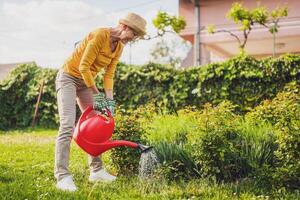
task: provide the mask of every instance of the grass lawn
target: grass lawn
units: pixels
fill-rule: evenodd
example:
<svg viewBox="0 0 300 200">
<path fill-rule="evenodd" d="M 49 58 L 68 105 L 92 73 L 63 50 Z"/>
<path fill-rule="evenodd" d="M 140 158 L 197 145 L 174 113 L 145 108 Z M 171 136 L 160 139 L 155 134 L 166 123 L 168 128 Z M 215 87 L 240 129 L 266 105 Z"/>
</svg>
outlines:
<svg viewBox="0 0 300 200">
<path fill-rule="evenodd" d="M 199 180 L 171 182 L 167 182 L 163 180 L 154 180 L 146 182 L 142 182 L 136 177 L 122 177 L 119 175 L 117 181 L 109 184 L 99 183 L 88 183 L 88 177 L 89 173 L 86 154 L 73 143 L 71 149 L 70 169 L 74 176 L 75 182 L 79 189 L 76 193 L 61 192 L 55 189 L 55 180 L 53 175 L 54 149 L 56 130 L 48 130 L 38 129 L 34 131 L 32 130 L 0 132 L 0 199 L 31 199 L 127 199 L 228 199 L 300 199 L 299 194 L 282 191 L 275 194 L 273 193 L 267 194 L 263 189 L 255 187 L 252 183 L 246 181 L 242 183 L 230 184 L 218 184 L 203 180 Z M 114 174 L 115 170 L 110 166 L 109 151 L 103 157 L 107 169 Z"/>
</svg>

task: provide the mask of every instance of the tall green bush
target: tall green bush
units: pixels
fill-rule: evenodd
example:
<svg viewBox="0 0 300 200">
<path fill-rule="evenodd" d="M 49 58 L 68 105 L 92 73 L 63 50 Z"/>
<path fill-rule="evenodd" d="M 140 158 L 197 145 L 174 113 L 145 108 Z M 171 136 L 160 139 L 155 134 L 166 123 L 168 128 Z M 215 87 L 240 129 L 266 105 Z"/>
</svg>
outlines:
<svg viewBox="0 0 300 200">
<path fill-rule="evenodd" d="M 240 111 L 247 111 L 259 104 L 262 100 L 272 98 L 280 91 L 281 91 L 286 83 L 297 80 L 299 84 L 300 76 L 300 57 L 295 55 L 286 55 L 276 59 L 269 58 L 259 61 L 253 58 L 242 55 L 229 60 L 223 63 L 214 63 L 206 66 L 200 69 L 199 81 L 193 92 L 199 98 L 194 98 L 192 104 L 198 105 L 206 102 L 210 102 L 216 105 L 217 104 L 224 100 L 228 100 L 239 106 Z"/>
<path fill-rule="evenodd" d="M 278 137 L 278 130 L 271 125 L 270 123 L 262 122 L 258 124 L 254 124 L 244 119 L 238 122 L 237 129 L 241 136 L 241 146 L 240 157 L 245 161 L 245 165 L 244 169 L 246 176 L 255 179 L 257 184 L 264 184 L 269 183 L 270 177 L 270 173 L 269 169 L 273 169 L 275 158 L 274 153 L 278 146 L 275 141 Z M 271 188 L 271 184 L 266 184 L 269 185 Z"/>
<path fill-rule="evenodd" d="M 270 171 L 269 176 L 269 182 L 277 187 L 285 187 L 295 189 L 299 189 L 300 183 L 300 119 L 300 85 L 296 82 L 292 82 L 287 84 L 283 92 L 278 93 L 275 98 L 270 101 L 265 101 L 255 108 L 253 111 L 246 114 L 246 118 L 254 124 L 261 121 L 271 123 L 279 132 L 276 142 L 278 147 L 274 153 L 275 154 L 273 167 Z"/>
<path fill-rule="evenodd" d="M 160 164 L 156 171 L 156 175 L 164 177 L 170 180 L 176 180 L 184 178 L 189 179 L 193 178 L 200 177 L 200 171 L 195 161 L 192 156 L 190 151 L 185 148 L 184 143 L 177 143 L 173 141 L 163 141 L 157 142 L 154 146 L 154 148 Z"/>
<path fill-rule="evenodd" d="M 197 127 L 195 122 L 195 118 L 187 109 L 178 111 L 177 115 L 173 114 L 169 114 L 159 115 L 153 116 L 151 121 L 144 125 L 145 133 L 143 136 L 145 139 L 151 143 L 170 142 L 177 143 L 177 144 L 181 143 L 185 143 L 186 137 L 188 134 L 197 130 Z"/>
<path fill-rule="evenodd" d="M 245 161 L 241 159 L 240 153 L 241 149 L 241 137 L 237 130 L 237 126 L 236 122 L 240 120 L 240 116 L 234 114 L 235 106 L 229 102 L 223 102 L 214 108 L 211 104 L 206 104 L 203 110 L 200 111 L 198 118 L 198 131 L 188 135 L 188 140 L 193 149 L 192 154 L 196 162 L 200 167 L 200 174 L 204 177 L 214 177 L 218 180 L 233 180 L 244 176 L 244 165 Z"/>
<path fill-rule="evenodd" d="M 172 68 L 152 63 L 142 66 L 133 66 L 120 63 L 117 70 L 115 80 L 115 97 L 117 101 L 125 109 L 134 109 L 149 102 L 153 102 L 158 109 L 169 112 L 175 112 L 180 109 L 190 105 L 202 108 L 205 103 L 210 103 L 216 105 L 225 100 L 228 100 L 238 106 L 236 111 L 247 112 L 264 100 L 273 98 L 277 93 L 281 91 L 286 83 L 294 81 L 299 85 L 300 75 L 300 55 L 285 55 L 275 59 L 269 58 L 259 61 L 247 56 L 238 56 L 221 63 L 215 63 L 204 66 L 191 68 L 186 70 L 176 70 Z M 38 96 L 39 87 L 41 80 L 45 81 L 44 93 L 39 111 L 38 124 L 45 126 L 57 126 L 58 120 L 57 113 L 56 98 L 54 88 L 55 73 L 58 71 L 54 69 L 42 69 L 34 65 L 21 65 L 12 72 L 0 85 L 0 96 L 3 107 L 0 111 L 0 117 L 3 121 L 0 128 L 4 129 L 28 126 L 32 120 L 34 110 L 34 106 Z M 97 78 L 97 87 L 103 90 L 102 81 L 102 73 Z"/>
<path fill-rule="evenodd" d="M 4 129 L 19 127 L 24 127 L 30 125 L 32 121 L 36 103 L 39 92 L 41 81 L 44 80 L 44 88 L 43 97 L 39 107 L 39 111 L 37 121 L 37 123 L 46 127 L 53 126 L 57 125 L 57 108 L 55 99 L 54 78 L 57 70 L 49 69 L 42 69 L 33 64 L 28 65 L 21 65 L 17 68 L 11 72 L 7 78 L 1 82 L 0 87 L 0 95 L 2 106 L 0 110 L 0 129 Z"/>
<path fill-rule="evenodd" d="M 277 58 L 268 58 L 261 60 L 257 60 L 251 57 L 243 55 L 238 56 L 221 63 L 215 63 L 199 67 L 190 68 L 182 71 L 151 63 L 138 68 L 121 64 L 117 72 L 116 85 L 117 101 L 123 103 L 126 108 L 134 108 L 147 102 L 154 99 L 155 105 L 162 108 L 166 107 L 170 110 L 177 110 L 188 105 L 194 105 L 201 108 L 205 103 L 209 102 L 215 105 L 224 100 L 228 100 L 237 105 L 239 111 L 245 112 L 256 106 L 263 100 L 273 98 L 278 92 L 282 90 L 285 84 L 294 80 L 299 84 L 300 76 L 300 59 L 299 55 L 288 54 Z"/>
</svg>

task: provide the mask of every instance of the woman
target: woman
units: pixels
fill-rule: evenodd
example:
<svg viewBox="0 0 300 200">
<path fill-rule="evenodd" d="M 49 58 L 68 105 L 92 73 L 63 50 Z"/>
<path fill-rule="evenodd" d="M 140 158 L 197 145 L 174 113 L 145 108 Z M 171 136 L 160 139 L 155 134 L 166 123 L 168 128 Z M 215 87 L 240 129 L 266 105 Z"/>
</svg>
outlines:
<svg viewBox="0 0 300 200">
<path fill-rule="evenodd" d="M 70 145 L 74 128 L 76 115 L 76 100 L 82 112 L 87 106 L 93 106 L 97 110 L 108 108 L 113 115 L 115 103 L 113 99 L 113 79 L 116 67 L 122 52 L 123 48 L 127 43 L 145 35 L 146 21 L 140 16 L 130 12 L 125 18 L 120 20 L 118 26 L 114 28 L 99 28 L 88 34 L 72 54 L 65 62 L 62 69 L 59 70 L 56 79 L 56 87 L 58 107 L 60 122 L 59 132 L 56 140 L 55 153 L 55 165 L 54 174 L 57 181 L 56 188 L 68 191 L 76 191 L 77 189 L 68 168 L 69 163 Z M 100 180 L 108 182 L 115 180 L 116 177 L 107 173 L 103 167 L 102 162 L 100 157 L 93 157 L 88 154 L 88 159 L 90 170 L 89 181 L 98 181 Z M 105 95 L 99 91 L 95 85 L 94 78 L 100 70 L 105 70 L 104 79 L 104 85 Z"/>
</svg>

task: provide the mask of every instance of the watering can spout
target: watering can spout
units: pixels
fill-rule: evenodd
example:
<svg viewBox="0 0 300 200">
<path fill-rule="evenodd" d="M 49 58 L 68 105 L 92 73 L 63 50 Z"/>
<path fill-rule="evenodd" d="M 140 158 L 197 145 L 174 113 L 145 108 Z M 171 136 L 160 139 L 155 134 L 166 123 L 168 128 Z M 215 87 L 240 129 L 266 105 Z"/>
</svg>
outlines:
<svg viewBox="0 0 300 200">
<path fill-rule="evenodd" d="M 121 146 L 125 146 L 133 148 L 138 148 L 143 152 L 145 152 L 154 147 L 150 146 L 148 146 L 137 143 L 132 142 L 123 140 L 111 140 L 109 141 L 104 144 L 107 148 L 107 150 L 108 150 L 115 147 Z"/>
<path fill-rule="evenodd" d="M 103 143 L 98 144 L 94 144 L 94 145 L 97 149 L 98 150 L 97 154 L 92 154 L 90 155 L 97 156 L 105 152 L 108 150 L 109 150 L 116 147 L 125 146 L 133 148 L 137 148 L 141 150 L 143 152 L 145 152 L 152 148 L 152 146 L 148 146 L 140 144 L 133 142 L 122 140 L 109 140 Z"/>
<path fill-rule="evenodd" d="M 140 144 L 138 144 L 138 148 L 143 152 L 146 152 L 154 147 L 151 146 L 148 146 Z"/>
<path fill-rule="evenodd" d="M 106 142 L 102 145 L 106 147 L 106 150 L 110 150 L 109 149 L 121 146 L 125 146 L 133 148 L 138 148 L 138 144 L 133 142 L 122 140 L 110 140 Z"/>
</svg>

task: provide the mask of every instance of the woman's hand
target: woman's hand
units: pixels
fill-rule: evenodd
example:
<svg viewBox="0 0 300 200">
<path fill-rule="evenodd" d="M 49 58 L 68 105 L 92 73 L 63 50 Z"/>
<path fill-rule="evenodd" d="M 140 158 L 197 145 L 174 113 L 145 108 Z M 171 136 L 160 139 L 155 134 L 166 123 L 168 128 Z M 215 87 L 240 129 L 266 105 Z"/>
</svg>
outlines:
<svg viewBox="0 0 300 200">
<path fill-rule="evenodd" d="M 104 93 L 93 94 L 93 102 L 94 100 L 93 107 L 94 109 L 99 111 L 105 113 L 106 109 L 108 109 L 112 115 L 114 115 L 116 102 L 115 101 L 115 100 L 108 98 L 106 98 Z"/>
<path fill-rule="evenodd" d="M 115 108 L 116 103 L 115 100 L 107 98 L 107 106 L 109 107 L 107 107 L 112 115 L 114 116 Z"/>
<path fill-rule="evenodd" d="M 101 112 L 104 112 L 108 107 L 107 101 L 104 93 L 97 93 L 99 94 L 94 94 L 93 97 L 93 107 L 96 111 L 97 110 Z"/>
</svg>

